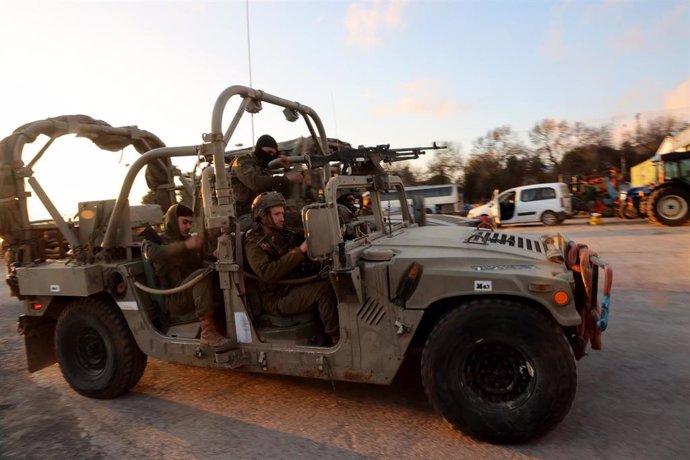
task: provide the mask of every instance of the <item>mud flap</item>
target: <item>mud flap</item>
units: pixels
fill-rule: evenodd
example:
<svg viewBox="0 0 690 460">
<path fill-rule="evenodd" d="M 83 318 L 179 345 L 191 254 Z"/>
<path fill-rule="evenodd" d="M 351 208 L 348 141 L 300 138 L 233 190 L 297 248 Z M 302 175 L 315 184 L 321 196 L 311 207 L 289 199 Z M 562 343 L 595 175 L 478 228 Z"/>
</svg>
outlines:
<svg viewBox="0 0 690 460">
<path fill-rule="evenodd" d="M 25 336 L 25 346 L 28 371 L 33 372 L 37 371 L 56 363 L 56 359 L 54 345 L 54 334 L 56 322 L 46 318 L 25 315 L 19 316 L 18 327 L 18 333 Z"/>
</svg>

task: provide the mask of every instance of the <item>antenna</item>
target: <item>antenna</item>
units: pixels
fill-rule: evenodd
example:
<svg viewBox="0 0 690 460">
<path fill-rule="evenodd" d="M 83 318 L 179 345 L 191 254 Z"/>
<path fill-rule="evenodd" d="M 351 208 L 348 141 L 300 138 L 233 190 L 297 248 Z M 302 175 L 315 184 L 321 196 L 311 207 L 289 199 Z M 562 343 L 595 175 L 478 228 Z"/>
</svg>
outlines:
<svg viewBox="0 0 690 460">
<path fill-rule="evenodd" d="M 252 73 L 251 47 L 250 38 L 249 12 L 249 0 L 245 0 L 246 19 L 247 37 L 248 59 L 249 80 L 249 84 L 250 88 L 253 88 Z M 254 119 L 254 115 L 252 112 L 251 115 L 252 145 L 254 145 L 255 141 Z"/>
</svg>

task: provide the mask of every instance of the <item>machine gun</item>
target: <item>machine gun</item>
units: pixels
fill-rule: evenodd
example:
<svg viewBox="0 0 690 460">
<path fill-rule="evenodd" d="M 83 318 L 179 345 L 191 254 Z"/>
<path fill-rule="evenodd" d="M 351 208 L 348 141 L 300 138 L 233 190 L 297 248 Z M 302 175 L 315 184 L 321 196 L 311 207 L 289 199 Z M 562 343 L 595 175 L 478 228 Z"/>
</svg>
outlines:
<svg viewBox="0 0 690 460">
<path fill-rule="evenodd" d="M 357 148 L 340 150 L 327 155 L 314 155 L 306 154 L 297 160 L 293 157 L 289 157 L 292 162 L 303 162 L 307 164 L 309 168 L 315 168 L 325 166 L 333 162 L 339 162 L 343 165 L 341 174 L 345 175 L 350 174 L 359 174 L 378 173 L 384 171 L 379 163 L 384 162 L 389 164 L 393 162 L 414 159 L 425 153 L 426 150 L 438 150 L 447 148 L 447 146 L 438 146 L 435 141 L 431 147 L 419 147 L 391 149 L 389 144 L 384 144 L 371 147 L 360 146 Z"/>
</svg>

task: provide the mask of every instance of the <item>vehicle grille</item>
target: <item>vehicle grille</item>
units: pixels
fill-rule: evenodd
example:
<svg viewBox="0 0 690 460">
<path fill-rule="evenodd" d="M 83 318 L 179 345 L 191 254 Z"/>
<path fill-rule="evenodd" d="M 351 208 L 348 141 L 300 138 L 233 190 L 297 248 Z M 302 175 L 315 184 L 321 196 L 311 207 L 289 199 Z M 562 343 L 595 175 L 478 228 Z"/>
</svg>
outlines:
<svg viewBox="0 0 690 460">
<path fill-rule="evenodd" d="M 362 321 L 372 326 L 378 326 L 385 315 L 385 310 L 383 305 L 376 299 L 371 297 L 366 299 L 357 312 L 357 317 Z"/>
<path fill-rule="evenodd" d="M 527 238 L 506 233 L 483 230 L 477 230 L 468 237 L 465 243 L 485 245 L 494 244 L 499 244 L 539 253 L 543 253 L 545 249 L 539 240 Z"/>
</svg>

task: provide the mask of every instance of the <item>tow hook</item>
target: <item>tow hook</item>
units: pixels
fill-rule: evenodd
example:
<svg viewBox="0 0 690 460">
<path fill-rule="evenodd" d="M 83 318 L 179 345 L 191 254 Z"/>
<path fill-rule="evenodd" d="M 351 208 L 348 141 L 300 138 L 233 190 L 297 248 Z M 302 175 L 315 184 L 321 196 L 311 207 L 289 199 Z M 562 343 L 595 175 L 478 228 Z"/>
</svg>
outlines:
<svg viewBox="0 0 690 460">
<path fill-rule="evenodd" d="M 267 362 L 266 353 L 263 351 L 259 353 L 258 359 L 258 363 L 262 368 L 263 371 L 267 371 Z"/>
</svg>

